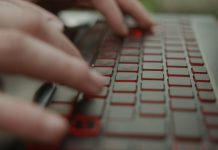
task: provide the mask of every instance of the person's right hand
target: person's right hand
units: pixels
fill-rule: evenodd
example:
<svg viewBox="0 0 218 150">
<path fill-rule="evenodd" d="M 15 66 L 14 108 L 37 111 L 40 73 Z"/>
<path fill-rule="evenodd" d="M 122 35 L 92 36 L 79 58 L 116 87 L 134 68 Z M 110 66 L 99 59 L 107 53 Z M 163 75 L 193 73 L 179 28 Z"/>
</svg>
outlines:
<svg viewBox="0 0 218 150">
<path fill-rule="evenodd" d="M 33 4 L 27 2 L 14 0 L 0 0 L 0 72 L 26 74 L 44 80 L 53 81 L 70 86 L 86 93 L 95 93 L 100 90 L 104 83 L 104 78 L 96 72 L 90 70 L 88 66 L 74 45 L 61 33 L 62 25 L 58 20 L 58 19 L 46 11 Z M 4 130 L 24 138 L 34 140 L 46 142 L 54 142 L 60 140 L 67 130 L 68 125 L 67 121 L 57 114 L 48 110 L 42 108 L 31 103 L 25 103 L 15 99 L 18 99 L 6 94 L 0 93 L 0 130 Z"/>
</svg>

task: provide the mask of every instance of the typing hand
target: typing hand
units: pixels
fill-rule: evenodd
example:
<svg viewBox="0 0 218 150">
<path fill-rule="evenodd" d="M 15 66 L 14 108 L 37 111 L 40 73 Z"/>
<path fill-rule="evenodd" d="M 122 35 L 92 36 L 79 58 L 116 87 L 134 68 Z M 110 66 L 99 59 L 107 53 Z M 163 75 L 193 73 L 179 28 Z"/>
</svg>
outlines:
<svg viewBox="0 0 218 150">
<path fill-rule="evenodd" d="M 14 0 L 9 0 L 5 1 L 0 1 L 0 70 L 1 72 L 25 74 L 28 75 L 45 80 L 53 81 L 70 86 L 87 93 L 95 93 L 104 85 L 104 78 L 95 72 L 90 70 L 88 66 L 82 58 L 76 47 L 61 33 L 62 25 L 55 17 L 44 10 L 34 5 L 27 2 Z M 34 140 L 46 142 L 55 142 L 61 139 L 67 130 L 68 125 L 67 121 L 57 114 L 48 110 L 42 108 L 31 103 L 25 103 L 12 96 L 0 92 L 0 130 L 4 130 L 24 138 Z"/>
<path fill-rule="evenodd" d="M 111 27 L 113 28 L 115 32 L 121 35 L 127 35 L 128 33 L 128 29 L 124 21 L 124 13 L 129 15 L 132 16 L 139 25 L 141 27 L 148 30 L 153 26 L 153 22 L 149 15 L 139 1 L 140 0 L 38 0 L 41 4 L 48 8 L 50 8 L 49 4 L 52 3 L 52 6 L 56 6 L 54 7 L 57 8 L 69 7 L 73 5 L 75 6 L 86 7 L 91 7 L 95 8 L 101 12 L 106 18 Z"/>
<path fill-rule="evenodd" d="M 124 22 L 123 12 L 128 14 L 134 18 L 135 20 L 139 25 L 141 27 L 145 29 L 149 29 L 151 28 L 153 24 L 148 14 L 138 0 L 91 0 L 94 7 L 98 10 L 103 14 L 104 14 L 112 28 L 114 29 L 114 31 L 122 35 L 127 35 L 128 33 L 128 29 Z"/>
</svg>

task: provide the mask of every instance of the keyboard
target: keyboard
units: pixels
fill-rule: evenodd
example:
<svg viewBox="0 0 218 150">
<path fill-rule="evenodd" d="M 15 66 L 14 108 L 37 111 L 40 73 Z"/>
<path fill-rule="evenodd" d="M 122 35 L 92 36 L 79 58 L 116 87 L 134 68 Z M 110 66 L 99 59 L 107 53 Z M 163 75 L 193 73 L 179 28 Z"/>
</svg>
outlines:
<svg viewBox="0 0 218 150">
<path fill-rule="evenodd" d="M 91 65 L 93 69 L 99 72 L 105 76 L 106 82 L 105 86 L 99 94 L 95 95 L 90 95 L 78 94 L 76 102 L 66 102 L 55 100 L 49 104 L 51 108 L 59 109 L 65 117 L 69 119 L 71 126 L 69 130 L 69 136 L 65 142 L 64 149 L 89 150 L 170 150 L 195 150 L 218 149 L 218 108 L 215 95 L 199 45 L 189 17 L 181 17 L 179 18 L 165 18 L 158 20 L 156 25 L 152 34 L 148 33 L 137 27 L 131 28 L 130 33 L 127 37 L 121 38 L 109 30 L 105 31 L 100 45 Z"/>
</svg>

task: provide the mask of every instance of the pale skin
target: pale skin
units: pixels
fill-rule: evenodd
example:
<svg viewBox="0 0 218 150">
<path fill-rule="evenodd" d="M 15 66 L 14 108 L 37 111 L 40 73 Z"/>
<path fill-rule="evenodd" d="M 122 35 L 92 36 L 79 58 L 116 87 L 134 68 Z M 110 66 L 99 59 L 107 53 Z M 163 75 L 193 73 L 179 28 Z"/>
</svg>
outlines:
<svg viewBox="0 0 218 150">
<path fill-rule="evenodd" d="M 88 65 L 83 59 L 77 48 L 62 33 L 63 25 L 56 17 L 47 11 L 32 3 L 20 0 L 0 0 L 0 72 L 15 73 L 23 74 L 45 80 L 57 82 L 69 86 L 85 93 L 97 93 L 104 85 L 104 78 L 99 74 L 91 70 Z M 67 131 L 68 127 L 68 122 L 58 114 L 46 109 L 44 109 L 32 103 L 22 102 L 15 97 L 0 92 L 0 129 L 6 131 L 23 138 L 37 141 L 50 143 L 60 141 Z M 143 8 L 137 0 L 90 0 L 89 2 L 97 9 L 104 14 L 114 31 L 121 35 L 128 35 L 128 29 L 123 20 L 123 16 L 121 12 L 124 11 L 132 16 L 142 28 L 149 28 L 153 25 L 151 20 Z"/>
</svg>

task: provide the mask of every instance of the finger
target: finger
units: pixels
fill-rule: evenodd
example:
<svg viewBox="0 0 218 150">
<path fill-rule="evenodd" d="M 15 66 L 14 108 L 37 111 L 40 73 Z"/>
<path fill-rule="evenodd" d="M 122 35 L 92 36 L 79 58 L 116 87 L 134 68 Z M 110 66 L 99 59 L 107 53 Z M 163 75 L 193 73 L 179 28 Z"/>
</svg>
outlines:
<svg viewBox="0 0 218 150">
<path fill-rule="evenodd" d="M 0 71 L 5 72 L 17 73 L 21 73 L 29 75 L 46 80 L 58 82 L 62 84 L 68 85 L 86 93 L 92 94 L 98 92 L 104 85 L 104 78 L 96 72 L 90 70 L 87 64 L 82 60 L 75 57 L 70 56 L 65 53 L 61 52 L 60 50 L 37 39 L 25 34 L 18 31 L 9 30 L 0 31 Z"/>
<path fill-rule="evenodd" d="M 119 34 L 123 35 L 127 35 L 128 33 L 128 29 L 124 22 L 124 19 L 122 14 L 117 4 L 114 0 L 92 0 L 95 7 L 97 9 L 102 13 L 104 14 L 112 28 Z"/>
<path fill-rule="evenodd" d="M 0 93 L 0 129 L 2 129 L 16 135 L 26 139 L 36 140 L 42 142 L 56 142 L 61 140 L 66 133 L 67 131 L 68 125 L 67 121 L 57 114 L 53 113 L 38 106 L 36 106 L 31 103 L 24 102 L 21 100 L 15 99 L 14 97 Z"/>
<path fill-rule="evenodd" d="M 54 15 L 48 11 L 44 9 L 42 9 L 42 8 L 27 1 L 19 0 L 7 0 L 15 4 L 21 6 L 19 7 L 24 7 L 26 9 L 28 8 L 37 12 L 41 13 L 44 18 L 53 26 L 59 30 L 62 31 L 64 27 L 63 23 Z"/>
<path fill-rule="evenodd" d="M 141 27 L 147 29 L 153 26 L 153 24 L 154 24 L 152 20 L 149 16 L 148 12 L 146 12 L 144 8 L 140 3 L 138 0 L 117 0 L 122 10 L 131 15 L 137 22 Z"/>
<path fill-rule="evenodd" d="M 67 39 L 65 35 L 49 24 L 40 13 L 37 13 L 28 9 L 25 9 L 25 7 L 20 7 L 20 6 L 10 2 L 11 1 L 0 1 L 0 27 L 2 28 L 15 29 L 20 30 L 38 38 L 58 48 L 71 55 L 76 56 L 80 58 L 82 58 L 77 48 Z"/>
</svg>

